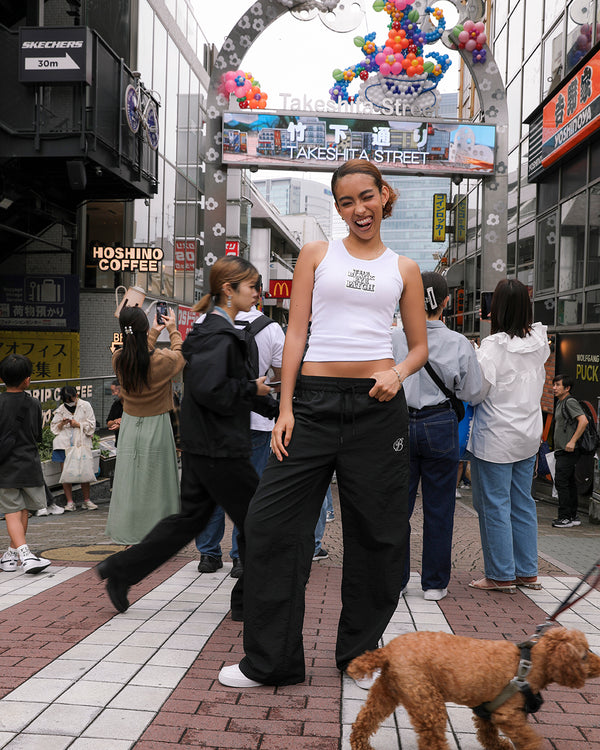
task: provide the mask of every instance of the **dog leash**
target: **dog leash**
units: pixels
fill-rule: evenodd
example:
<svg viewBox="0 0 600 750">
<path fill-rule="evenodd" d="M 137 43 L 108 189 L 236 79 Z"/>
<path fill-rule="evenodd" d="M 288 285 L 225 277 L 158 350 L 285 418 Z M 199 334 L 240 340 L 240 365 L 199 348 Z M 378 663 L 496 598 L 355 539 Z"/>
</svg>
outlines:
<svg viewBox="0 0 600 750">
<path fill-rule="evenodd" d="M 477 716 L 483 719 L 489 720 L 494 712 L 504 703 L 517 692 L 522 692 L 525 701 L 524 708 L 526 713 L 536 713 L 544 702 L 541 693 L 533 693 L 527 680 L 532 665 L 531 658 L 531 649 L 551 626 L 556 622 L 556 618 L 587 596 L 593 590 L 597 588 L 600 581 L 600 558 L 541 625 L 538 625 L 534 635 L 517 645 L 520 650 L 520 659 L 516 675 L 505 687 L 495 699 L 477 706 L 472 709 Z M 579 590 L 587 583 L 588 587 L 583 593 L 578 594 Z"/>
</svg>

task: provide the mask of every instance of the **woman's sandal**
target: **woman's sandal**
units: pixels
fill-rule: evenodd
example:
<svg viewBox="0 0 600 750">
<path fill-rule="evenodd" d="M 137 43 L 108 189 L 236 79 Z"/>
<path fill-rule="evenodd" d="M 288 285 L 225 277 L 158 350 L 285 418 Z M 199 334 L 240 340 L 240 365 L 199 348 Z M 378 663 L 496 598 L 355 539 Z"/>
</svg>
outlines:
<svg viewBox="0 0 600 750">
<path fill-rule="evenodd" d="M 485 577 L 483 578 L 469 583 L 469 587 L 485 591 L 497 591 L 512 594 L 516 593 L 517 589 L 516 584 L 513 582 L 496 581 Z"/>
<path fill-rule="evenodd" d="M 529 577 L 522 577 L 516 576 L 516 585 L 522 587 L 534 590 L 541 590 L 542 586 L 537 580 L 537 576 Z"/>
</svg>

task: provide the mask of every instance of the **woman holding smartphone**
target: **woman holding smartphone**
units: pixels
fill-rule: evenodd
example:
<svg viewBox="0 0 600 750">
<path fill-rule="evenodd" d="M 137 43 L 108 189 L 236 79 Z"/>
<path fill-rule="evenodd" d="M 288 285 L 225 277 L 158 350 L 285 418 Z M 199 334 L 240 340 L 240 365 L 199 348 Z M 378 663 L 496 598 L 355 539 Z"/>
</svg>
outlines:
<svg viewBox="0 0 600 750">
<path fill-rule="evenodd" d="M 336 209 L 349 226 L 347 238 L 331 242 L 310 242 L 302 248 L 295 268 L 288 329 L 283 353 L 280 415 L 272 433 L 272 454 L 250 507 L 246 523 L 247 554 L 244 601 L 244 658 L 239 665 L 225 666 L 218 675 L 221 684 L 239 688 L 300 683 L 305 678 L 302 632 L 305 590 L 314 551 L 314 531 L 325 494 L 335 469 L 337 475 L 343 524 L 344 558 L 341 612 L 335 658 L 340 670 L 365 650 L 375 648 L 399 601 L 408 529 L 408 415 L 401 382 L 427 361 L 427 345 L 423 288 L 418 264 L 387 249 L 380 236 L 381 220 L 390 215 L 396 195 L 373 164 L 359 159 L 346 162 L 333 174 L 332 187 Z M 390 328 L 398 302 L 410 351 L 402 362 L 394 363 Z M 312 319 L 308 348 L 303 359 L 310 315 Z"/>
<path fill-rule="evenodd" d="M 255 378 L 250 372 L 245 334 L 233 324 L 237 313 L 250 310 L 258 300 L 258 272 L 246 259 L 228 255 L 216 261 L 210 272 L 210 290 L 195 307 L 194 311 L 207 313 L 203 321 L 196 324 L 187 337 L 183 349 L 187 364 L 184 373 L 184 393 L 181 409 L 181 444 L 182 454 L 181 511 L 164 519 L 153 528 L 140 543 L 107 559 L 97 567 L 100 577 L 107 580 L 107 591 L 115 608 L 123 613 L 128 607 L 128 590 L 185 546 L 204 529 L 217 504 L 225 510 L 241 532 L 250 500 L 259 481 L 251 462 L 250 411 L 256 411 L 272 419 L 277 413 L 277 402 L 269 397 L 270 387 L 265 384 L 266 377 Z M 242 619 L 242 578 L 237 579 L 231 595 L 232 617 Z M 240 533 L 238 541 L 242 564 L 245 558 L 244 535 Z"/>
<path fill-rule="evenodd" d="M 119 321 L 123 336 L 123 347 L 113 355 L 113 367 L 121 386 L 123 412 L 119 433 L 119 443 L 106 533 L 117 543 L 128 545 L 137 543 L 161 519 L 179 510 L 179 484 L 176 452 L 169 411 L 173 408 L 172 379 L 183 369 L 185 362 L 181 352 L 182 339 L 176 325 L 176 318 L 172 309 L 163 314 L 163 324 L 155 320 L 151 330 L 146 314 L 141 308 L 125 306 L 121 311 Z M 156 341 L 161 331 L 166 328 L 170 337 L 170 349 L 155 349 Z"/>
</svg>

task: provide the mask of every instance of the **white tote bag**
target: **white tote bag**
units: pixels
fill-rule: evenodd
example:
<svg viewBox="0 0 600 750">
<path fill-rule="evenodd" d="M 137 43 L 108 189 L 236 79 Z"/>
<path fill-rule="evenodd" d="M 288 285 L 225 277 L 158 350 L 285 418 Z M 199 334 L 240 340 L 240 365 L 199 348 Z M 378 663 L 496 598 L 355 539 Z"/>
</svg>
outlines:
<svg viewBox="0 0 600 750">
<path fill-rule="evenodd" d="M 75 444 L 66 450 L 66 455 L 59 483 L 74 484 L 88 483 L 95 480 L 94 463 L 94 458 L 92 454 L 92 449 L 82 446 L 81 441 L 81 433 L 78 428 L 74 431 L 77 436 Z"/>
</svg>

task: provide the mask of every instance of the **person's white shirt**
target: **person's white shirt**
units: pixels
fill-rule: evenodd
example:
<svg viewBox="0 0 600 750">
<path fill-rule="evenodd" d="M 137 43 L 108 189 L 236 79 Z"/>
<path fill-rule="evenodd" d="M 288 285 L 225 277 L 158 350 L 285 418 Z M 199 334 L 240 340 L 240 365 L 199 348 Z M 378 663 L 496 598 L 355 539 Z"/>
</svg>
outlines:
<svg viewBox="0 0 600 750">
<path fill-rule="evenodd" d="M 479 459 L 495 463 L 513 463 L 530 457 L 538 452 L 543 427 L 540 403 L 546 375 L 544 365 L 550 353 L 546 326 L 534 322 L 531 332 L 523 338 L 501 332 L 485 337 L 476 353 L 482 371 L 484 385 L 477 397 L 471 401 L 476 407 L 467 449 Z"/>
<path fill-rule="evenodd" d="M 259 357 L 259 376 L 265 375 L 271 367 L 281 368 L 283 348 L 285 335 L 280 325 L 276 322 L 268 325 L 256 334 L 255 339 L 257 345 Z M 251 411 L 251 430 L 271 432 L 275 423 L 275 419 L 270 419 Z M 234 320 L 251 323 L 263 313 L 254 306 L 249 312 L 239 311 Z M 205 314 L 201 314 L 194 323 L 200 323 L 205 319 Z"/>
</svg>

